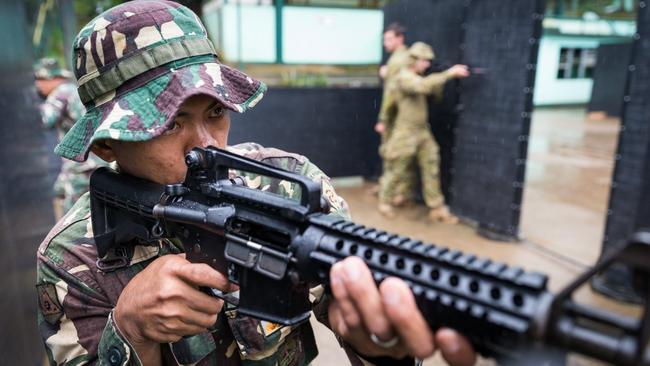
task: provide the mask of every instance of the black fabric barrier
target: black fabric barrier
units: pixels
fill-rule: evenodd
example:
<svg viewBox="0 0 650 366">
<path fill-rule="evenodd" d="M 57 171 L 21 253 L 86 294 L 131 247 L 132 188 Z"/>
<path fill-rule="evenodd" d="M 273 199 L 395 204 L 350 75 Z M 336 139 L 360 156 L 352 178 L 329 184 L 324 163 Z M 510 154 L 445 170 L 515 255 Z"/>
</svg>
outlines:
<svg viewBox="0 0 650 366">
<path fill-rule="evenodd" d="M 396 21 L 407 28 L 405 42 L 409 45 L 417 41 L 422 41 L 431 45 L 434 49 L 436 58 L 430 71 L 441 71 L 452 65 L 460 62 L 462 52 L 460 46 L 463 36 L 462 24 L 466 8 L 461 1 L 453 0 L 424 1 L 420 0 L 401 0 L 387 3 L 384 9 L 384 19 L 385 27 Z M 441 188 L 449 204 L 451 199 L 449 188 L 451 184 L 451 173 L 453 161 L 451 157 L 454 144 L 453 130 L 458 116 L 457 106 L 459 83 L 450 81 L 445 87 L 443 99 L 429 103 L 429 122 L 434 136 L 440 147 L 440 170 Z"/>
<path fill-rule="evenodd" d="M 21 1 L 2 1 L 0 5 L 0 43 L 4 48 L 0 61 L 0 109 L 3 113 L 0 123 L 0 170 L 2 174 L 0 181 L 0 267 L 2 271 L 0 284 L 3 294 L 0 304 L 0 322 L 3 328 L 1 348 L 3 365 L 37 365 L 42 362 L 43 348 L 37 329 L 36 313 L 37 299 L 35 288 L 35 264 L 37 247 L 54 224 L 51 200 L 52 185 L 48 166 L 52 153 L 49 149 L 36 107 L 37 100 L 32 69 L 31 40 L 26 24 L 25 3 Z"/>
<path fill-rule="evenodd" d="M 632 43 L 607 44 L 603 44 L 598 47 L 597 54 L 597 60 L 593 78 L 594 79 L 591 98 L 588 107 L 588 112 L 604 112 L 609 116 L 616 117 L 620 117 L 622 112 L 626 81 L 632 48 Z"/>
<path fill-rule="evenodd" d="M 463 63 L 479 68 L 482 72 L 462 81 L 461 100 L 462 110 L 455 131 L 455 143 L 453 158 L 451 207 L 456 214 L 478 222 L 481 232 L 503 238 L 516 238 L 519 233 L 520 206 L 522 198 L 534 79 L 544 2 L 540 0 L 479 0 L 465 2 L 468 6 L 463 45 Z"/>
<path fill-rule="evenodd" d="M 382 91 L 377 88 L 271 88 L 256 107 L 243 114 L 231 113 L 231 128 L 229 144 L 253 141 L 265 146 L 278 148 L 306 156 L 331 177 L 350 176 L 376 176 L 381 168 L 378 153 L 379 137 L 374 131 Z"/>
<path fill-rule="evenodd" d="M 632 62 L 628 68 L 628 79 L 624 101 L 621 132 L 619 136 L 618 150 L 615 159 L 616 163 L 613 178 L 603 246 L 603 254 L 615 248 L 639 228 L 650 228 L 650 25 L 650 13 L 647 0 L 640 2 L 636 36 L 632 52 Z M 593 285 L 596 290 L 616 298 L 632 301 L 640 299 L 634 293 L 631 286 L 632 279 L 626 268 L 619 267 L 594 280 Z"/>
</svg>

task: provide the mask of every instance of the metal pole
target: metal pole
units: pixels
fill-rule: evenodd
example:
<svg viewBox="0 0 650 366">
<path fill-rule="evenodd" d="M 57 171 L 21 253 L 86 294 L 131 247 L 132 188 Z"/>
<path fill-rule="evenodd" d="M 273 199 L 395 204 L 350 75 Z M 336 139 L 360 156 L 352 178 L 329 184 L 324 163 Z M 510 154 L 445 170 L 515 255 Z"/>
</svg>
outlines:
<svg viewBox="0 0 650 366">
<path fill-rule="evenodd" d="M 284 0 L 275 0 L 276 14 L 276 63 L 283 64 L 283 44 L 282 40 L 283 34 L 283 14 Z"/>
<path fill-rule="evenodd" d="M 58 0 L 61 18 L 60 20 L 63 32 L 63 37 L 64 55 L 66 67 L 70 70 L 73 70 L 72 57 L 72 43 L 76 34 L 77 24 L 74 9 L 73 0 Z"/>
<path fill-rule="evenodd" d="M 242 47 L 242 20 L 241 5 L 241 1 L 238 0 L 236 9 L 237 19 L 237 46 L 238 68 L 243 71 Z"/>
</svg>

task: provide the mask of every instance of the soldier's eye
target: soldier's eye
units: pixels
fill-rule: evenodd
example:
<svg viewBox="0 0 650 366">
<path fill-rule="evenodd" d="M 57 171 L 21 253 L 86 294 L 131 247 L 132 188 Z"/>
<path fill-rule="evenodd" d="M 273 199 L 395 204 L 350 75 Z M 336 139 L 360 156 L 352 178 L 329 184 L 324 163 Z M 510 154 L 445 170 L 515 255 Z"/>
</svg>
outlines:
<svg viewBox="0 0 650 366">
<path fill-rule="evenodd" d="M 209 113 L 208 117 L 211 118 L 218 118 L 222 117 L 226 112 L 226 109 L 222 106 L 221 105 L 217 105 L 210 110 Z"/>
<path fill-rule="evenodd" d="M 177 131 L 181 126 L 177 121 L 173 121 L 171 125 L 163 132 L 163 135 L 168 135 L 173 133 Z"/>
</svg>

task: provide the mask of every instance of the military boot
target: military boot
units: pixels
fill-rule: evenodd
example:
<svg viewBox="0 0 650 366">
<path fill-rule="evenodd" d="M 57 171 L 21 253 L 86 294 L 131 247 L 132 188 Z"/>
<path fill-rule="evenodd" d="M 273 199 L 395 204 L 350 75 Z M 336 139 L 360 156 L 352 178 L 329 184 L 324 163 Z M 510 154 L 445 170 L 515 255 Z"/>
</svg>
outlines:
<svg viewBox="0 0 650 366">
<path fill-rule="evenodd" d="M 407 201 L 407 200 L 406 196 L 402 194 L 397 194 L 392 200 L 392 205 L 399 207 L 404 206 Z"/>
<path fill-rule="evenodd" d="M 392 205 L 385 203 L 379 203 L 378 208 L 379 213 L 386 217 L 390 219 L 394 218 L 396 216 Z"/>
<path fill-rule="evenodd" d="M 443 205 L 430 209 L 428 216 L 429 220 L 433 222 L 441 222 L 447 224 L 457 224 L 459 221 L 458 217 L 454 215 L 449 211 L 448 206 Z"/>
</svg>

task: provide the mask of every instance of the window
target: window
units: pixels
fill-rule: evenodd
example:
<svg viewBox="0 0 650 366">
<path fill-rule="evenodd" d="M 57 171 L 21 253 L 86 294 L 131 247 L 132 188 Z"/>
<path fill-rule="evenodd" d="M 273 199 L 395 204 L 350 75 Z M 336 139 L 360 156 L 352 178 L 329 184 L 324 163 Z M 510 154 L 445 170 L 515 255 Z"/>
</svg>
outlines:
<svg viewBox="0 0 650 366">
<path fill-rule="evenodd" d="M 381 8 L 384 4 L 386 0 L 284 0 L 284 5 L 300 5 L 311 6 L 342 7 L 365 8 L 371 8 L 376 9 Z"/>
<path fill-rule="evenodd" d="M 593 78 L 593 72 L 596 62 L 596 48 L 567 48 L 563 47 L 560 51 L 557 79 L 576 79 Z"/>
</svg>

